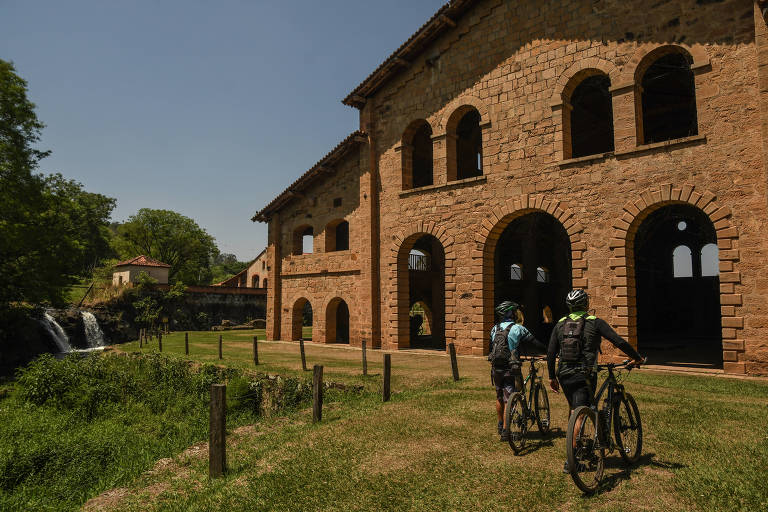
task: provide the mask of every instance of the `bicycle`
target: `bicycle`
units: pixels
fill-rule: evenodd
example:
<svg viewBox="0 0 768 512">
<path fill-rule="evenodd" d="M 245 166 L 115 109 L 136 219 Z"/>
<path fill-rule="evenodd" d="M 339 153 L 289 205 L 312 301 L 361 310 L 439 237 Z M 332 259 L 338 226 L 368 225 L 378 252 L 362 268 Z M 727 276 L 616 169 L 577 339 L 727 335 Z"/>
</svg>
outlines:
<svg viewBox="0 0 768 512">
<path fill-rule="evenodd" d="M 525 438 L 529 428 L 529 424 L 536 422 L 538 429 L 542 435 L 546 435 L 550 429 L 550 411 L 547 393 L 542 381 L 538 374 L 535 363 L 546 358 L 540 357 L 531 357 L 529 372 L 519 391 L 514 393 L 509 397 L 505 411 L 505 424 L 509 431 L 509 444 L 516 455 L 521 453 L 525 445 Z M 531 383 L 527 401 L 525 400 L 526 384 L 530 381 Z"/>
<path fill-rule="evenodd" d="M 621 363 L 611 363 L 597 366 L 597 372 L 608 371 L 608 375 L 596 396 L 592 406 L 580 406 L 572 413 L 568 423 L 566 441 L 568 470 L 576 486 L 585 493 L 593 493 L 598 489 L 603 475 L 606 450 L 611 454 L 616 448 L 626 464 L 633 464 L 639 459 L 642 448 L 642 425 L 638 408 L 634 399 L 618 381 L 614 369 L 630 371 L 635 367 L 628 360 Z M 607 390 L 602 408 L 598 410 L 597 405 Z M 613 425 L 613 438 L 611 434 L 611 425 Z"/>
</svg>

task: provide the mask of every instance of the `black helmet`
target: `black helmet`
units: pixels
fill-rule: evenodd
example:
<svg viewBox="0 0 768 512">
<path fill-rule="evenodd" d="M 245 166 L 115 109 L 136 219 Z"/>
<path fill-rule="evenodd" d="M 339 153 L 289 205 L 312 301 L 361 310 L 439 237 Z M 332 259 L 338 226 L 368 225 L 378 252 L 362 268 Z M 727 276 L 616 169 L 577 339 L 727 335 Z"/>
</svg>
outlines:
<svg viewBox="0 0 768 512">
<path fill-rule="evenodd" d="M 580 289 L 575 289 L 568 293 L 565 301 L 571 312 L 572 311 L 584 311 L 588 308 L 589 300 L 589 296 L 584 290 Z"/>
<path fill-rule="evenodd" d="M 520 305 L 515 302 L 511 301 L 504 301 L 498 305 L 495 310 L 502 318 L 511 315 L 515 312 L 520 309 Z"/>
</svg>

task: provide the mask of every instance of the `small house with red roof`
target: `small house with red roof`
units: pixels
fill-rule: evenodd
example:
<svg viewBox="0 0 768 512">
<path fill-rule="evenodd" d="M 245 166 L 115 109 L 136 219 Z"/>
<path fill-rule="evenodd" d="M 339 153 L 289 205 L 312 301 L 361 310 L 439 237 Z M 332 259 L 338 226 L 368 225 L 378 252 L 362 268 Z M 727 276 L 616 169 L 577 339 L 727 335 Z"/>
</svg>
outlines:
<svg viewBox="0 0 768 512">
<path fill-rule="evenodd" d="M 115 266 L 115 270 L 113 273 L 113 285 L 118 286 L 136 282 L 140 273 L 144 272 L 152 278 L 156 280 L 158 284 L 168 284 L 169 272 L 171 266 L 167 264 L 144 255 L 140 255 L 131 259 L 119 262 Z"/>
</svg>

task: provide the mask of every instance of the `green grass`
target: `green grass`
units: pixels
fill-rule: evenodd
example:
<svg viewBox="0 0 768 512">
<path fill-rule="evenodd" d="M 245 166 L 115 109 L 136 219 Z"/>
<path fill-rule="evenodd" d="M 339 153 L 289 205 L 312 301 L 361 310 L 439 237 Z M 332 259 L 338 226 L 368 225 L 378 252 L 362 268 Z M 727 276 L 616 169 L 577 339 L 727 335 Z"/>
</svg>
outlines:
<svg viewBox="0 0 768 512">
<path fill-rule="evenodd" d="M 207 477 L 207 459 L 203 450 L 183 450 L 182 443 L 155 452 L 155 458 L 170 457 L 150 471 L 152 457 L 132 465 L 134 454 L 116 450 L 113 458 L 130 469 L 98 488 L 117 487 L 88 504 L 86 510 L 435 510 L 666 510 L 768 510 L 768 479 L 764 477 L 768 461 L 768 382 L 641 371 L 627 375 L 623 382 L 639 404 L 644 426 L 644 450 L 639 465 L 626 469 L 615 452 L 608 459 L 604 490 L 594 497 L 583 496 L 561 470 L 565 452 L 564 431 L 568 412 L 563 396 L 550 392 L 554 435 L 541 441 L 535 432 L 525 455 L 516 457 L 506 444 L 499 443 L 487 362 L 481 358 L 459 357 L 461 381 L 453 383 L 446 355 L 421 351 L 393 352 L 392 401 L 381 404 L 381 350 L 368 350 L 369 377 L 361 376 L 359 349 L 306 342 L 307 365 L 323 364 L 325 380 L 363 386 L 364 391 L 343 400 L 327 399 L 321 424 L 313 424 L 308 409 L 260 420 L 250 429 L 230 429 L 227 454 L 229 470 L 225 477 L 210 482 Z M 224 359 L 218 361 L 218 333 L 190 333 L 190 359 L 252 370 L 252 337 L 264 331 L 232 331 L 223 333 Z M 298 342 L 259 342 L 260 372 L 308 378 L 301 368 Z M 183 358 L 184 333 L 173 333 L 163 338 L 164 351 Z M 120 350 L 138 351 L 138 342 L 120 346 Z M 142 351 L 157 352 L 156 340 Z M 188 444 L 205 440 L 204 431 Z M 135 422 L 136 411 L 125 416 Z"/>
<path fill-rule="evenodd" d="M 554 433 L 548 440 L 532 439 L 527 454 L 518 457 L 495 435 L 495 415 L 487 363 L 481 358 L 459 357 L 461 381 L 452 383 L 448 359 L 441 353 L 393 352 L 393 400 L 386 404 L 379 402 L 381 353 L 371 350 L 368 355 L 370 378 L 360 376 L 360 350 L 307 343 L 308 364 L 323 364 L 326 379 L 363 385 L 368 392 L 353 402 L 330 406 L 321 424 L 311 424 L 307 414 L 296 416 L 288 423 L 273 425 L 263 424 L 234 444 L 228 453 L 230 470 L 223 479 L 207 481 L 205 459 L 185 458 L 163 472 L 132 482 L 114 508 L 122 510 L 368 510 L 668 510 L 768 510 L 768 479 L 764 477 L 768 461 L 768 382 L 636 370 L 623 381 L 639 404 L 645 430 L 643 456 L 637 466 L 626 469 L 615 452 L 608 458 L 604 489 L 594 497 L 584 497 L 561 471 L 565 453 L 564 434 L 568 411 L 563 397 L 550 392 Z M 298 343 L 265 342 L 259 344 L 262 371 L 301 376 Z M 225 333 L 225 364 L 239 367 L 252 366 L 249 333 Z M 201 334 L 191 358 L 203 361 L 216 357 L 215 343 Z M 169 350 L 177 351 L 177 341 L 172 335 Z"/>
</svg>

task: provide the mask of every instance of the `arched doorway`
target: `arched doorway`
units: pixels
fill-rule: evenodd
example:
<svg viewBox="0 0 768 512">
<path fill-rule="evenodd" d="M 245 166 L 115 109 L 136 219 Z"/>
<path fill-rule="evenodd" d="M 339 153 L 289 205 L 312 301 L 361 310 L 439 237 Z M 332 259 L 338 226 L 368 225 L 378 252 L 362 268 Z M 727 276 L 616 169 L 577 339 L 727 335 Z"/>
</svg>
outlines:
<svg viewBox="0 0 768 512">
<path fill-rule="evenodd" d="M 348 306 L 346 302 L 339 298 L 334 298 L 329 304 L 326 311 L 326 343 L 344 343 L 348 344 L 350 340 L 350 315 Z"/>
<path fill-rule="evenodd" d="M 305 298 L 299 298 L 294 304 L 292 311 L 292 340 L 298 340 L 303 339 L 308 340 L 312 340 L 313 312 L 312 307 L 309 301 Z"/>
<path fill-rule="evenodd" d="M 399 252 L 398 261 L 398 294 L 401 298 L 398 302 L 398 318 L 400 327 L 398 331 L 398 348 L 416 348 L 445 349 L 445 256 L 443 247 L 439 240 L 431 235 L 415 235 L 405 241 Z M 429 331 L 423 329 L 424 319 L 421 315 L 411 314 L 418 303 L 422 311 L 431 313 L 428 319 Z M 420 325 L 416 326 L 416 320 L 421 320 Z"/>
<path fill-rule="evenodd" d="M 638 350 L 654 363 L 700 367 L 722 367 L 722 342 L 719 285 L 719 261 L 715 228 L 707 215 L 696 207 L 683 204 L 673 204 L 661 208 L 648 215 L 639 226 L 634 237 L 634 272 L 636 284 L 637 326 Z"/>
<path fill-rule="evenodd" d="M 569 236 L 561 223 L 547 213 L 535 211 L 512 220 L 502 232 L 496 244 L 494 255 L 494 306 L 504 300 L 513 300 L 523 306 L 524 325 L 541 341 L 546 344 L 556 321 L 568 313 L 563 300 L 571 287 L 571 249 Z"/>
</svg>

